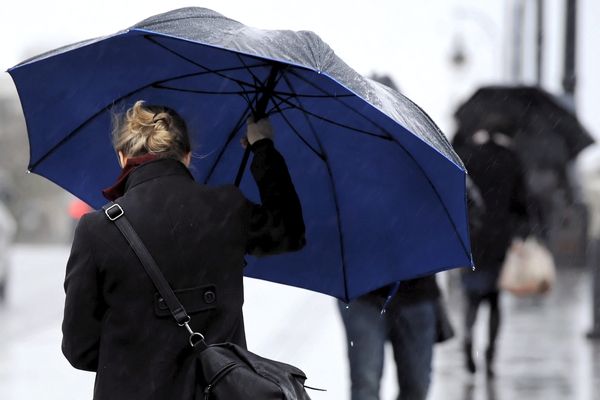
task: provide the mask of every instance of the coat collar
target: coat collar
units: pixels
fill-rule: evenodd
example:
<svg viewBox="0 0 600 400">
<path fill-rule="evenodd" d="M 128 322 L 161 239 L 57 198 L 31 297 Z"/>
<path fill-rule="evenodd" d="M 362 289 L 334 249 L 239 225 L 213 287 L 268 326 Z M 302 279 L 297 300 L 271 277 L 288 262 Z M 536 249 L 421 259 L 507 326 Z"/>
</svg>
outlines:
<svg viewBox="0 0 600 400">
<path fill-rule="evenodd" d="M 124 192 L 126 192 L 132 188 L 142 183 L 159 177 L 176 175 L 185 176 L 193 180 L 194 179 L 188 168 L 181 162 L 177 160 L 165 158 L 161 158 L 144 163 L 131 172 L 127 179 Z"/>
</svg>

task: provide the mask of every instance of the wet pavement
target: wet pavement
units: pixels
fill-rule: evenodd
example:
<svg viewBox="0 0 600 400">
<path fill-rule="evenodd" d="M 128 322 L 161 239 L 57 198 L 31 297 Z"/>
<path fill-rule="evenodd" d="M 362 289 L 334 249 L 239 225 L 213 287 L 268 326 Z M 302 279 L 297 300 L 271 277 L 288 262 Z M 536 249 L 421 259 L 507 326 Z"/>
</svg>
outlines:
<svg viewBox="0 0 600 400">
<path fill-rule="evenodd" d="M 519 298 L 506 294 L 502 298 L 503 321 L 498 346 L 495 378 L 491 380 L 485 379 L 483 371 L 472 377 L 462 371 L 463 365 L 459 339 L 445 345 L 438 345 L 432 399 L 462 400 L 473 399 L 543 399 L 547 400 L 562 399 L 600 400 L 600 343 L 587 340 L 585 334 L 591 326 L 591 286 L 590 275 L 586 270 L 562 268 L 558 272 L 557 284 L 549 295 L 530 298 Z M 483 354 L 486 344 L 487 332 L 480 320 L 487 316 L 485 310 L 479 317 L 477 329 L 478 366 L 483 369 Z M 460 301 L 459 296 L 451 296 L 455 321 L 459 322 Z"/>
<path fill-rule="evenodd" d="M 472 377 L 464 371 L 459 340 L 455 339 L 436 347 L 433 381 L 429 400 L 552 400 L 557 399 L 600 400 L 600 342 L 590 342 L 584 336 L 591 323 L 589 273 L 580 269 L 562 269 L 553 292 L 546 297 L 519 299 L 506 295 L 502 298 L 504 318 L 499 344 L 495 379 L 487 380 L 482 372 Z M 73 370 L 60 354 L 60 327 L 64 297 L 62 287 L 68 248 L 18 246 L 13 253 L 13 263 L 9 302 L 0 308 L 0 400 L 46 399 L 79 400 L 91 398 L 94 374 Z M 292 363 L 302 368 L 310 378 L 307 384 L 328 389 L 326 393 L 310 393 L 314 400 L 327 399 L 348 400 L 348 374 L 342 325 L 334 301 L 329 297 L 265 282 L 247 279 L 245 291 L 245 311 L 248 342 L 251 349 L 259 354 Z M 382 400 L 394 399 L 396 391 L 394 366 L 389 348 L 382 386 Z M 450 310 L 459 335 L 461 299 L 458 293 L 450 292 Z M 482 367 L 486 333 L 483 324 L 477 323 L 478 366 Z M 479 317 L 486 317 L 483 309 Z"/>
</svg>

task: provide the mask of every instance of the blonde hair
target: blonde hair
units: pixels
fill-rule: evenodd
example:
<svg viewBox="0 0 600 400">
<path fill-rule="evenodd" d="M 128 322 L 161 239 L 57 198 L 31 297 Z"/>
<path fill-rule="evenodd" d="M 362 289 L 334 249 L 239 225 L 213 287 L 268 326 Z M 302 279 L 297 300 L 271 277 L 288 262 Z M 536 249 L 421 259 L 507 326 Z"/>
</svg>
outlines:
<svg viewBox="0 0 600 400">
<path fill-rule="evenodd" d="M 149 154 L 154 154 L 162 158 L 170 158 L 181 160 L 192 150 L 185 122 L 174 110 L 164 106 L 146 105 L 144 101 L 138 100 L 126 113 L 113 116 L 113 146 L 116 152 L 120 151 L 128 158 Z"/>
</svg>

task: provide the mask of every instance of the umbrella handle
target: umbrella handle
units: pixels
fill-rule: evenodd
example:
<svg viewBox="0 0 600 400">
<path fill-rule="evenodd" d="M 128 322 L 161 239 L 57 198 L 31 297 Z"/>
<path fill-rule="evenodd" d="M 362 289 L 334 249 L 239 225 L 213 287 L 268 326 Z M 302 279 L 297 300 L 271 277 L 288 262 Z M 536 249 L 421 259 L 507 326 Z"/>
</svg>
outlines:
<svg viewBox="0 0 600 400">
<path fill-rule="evenodd" d="M 267 116 L 266 113 L 266 109 L 272 93 L 277 83 L 277 77 L 281 68 L 278 64 L 272 66 L 270 73 L 264 86 L 262 87 L 263 91 L 262 96 L 257 100 L 256 107 L 253 112 L 255 121 L 257 121 Z"/>
<path fill-rule="evenodd" d="M 278 65 L 273 65 L 270 72 L 266 83 L 263 88 L 264 90 L 262 95 L 257 102 L 253 114 L 254 120 L 257 121 L 267 116 L 266 111 L 267 106 L 277 82 L 277 77 L 281 67 Z M 239 187 L 244 174 L 251 150 L 250 149 L 250 144 L 248 144 L 245 149 L 234 183 L 236 187 Z"/>
</svg>

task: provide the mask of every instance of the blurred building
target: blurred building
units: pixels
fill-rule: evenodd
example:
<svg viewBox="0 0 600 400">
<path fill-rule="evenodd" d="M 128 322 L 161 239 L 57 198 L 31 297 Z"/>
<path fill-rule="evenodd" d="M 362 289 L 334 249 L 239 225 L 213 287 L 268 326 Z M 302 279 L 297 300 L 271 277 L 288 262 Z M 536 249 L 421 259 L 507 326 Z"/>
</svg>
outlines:
<svg viewBox="0 0 600 400">
<path fill-rule="evenodd" d="M 10 210 L 17 220 L 18 228 L 16 239 L 21 242 L 52 243 L 69 241 L 71 226 L 68 214 L 68 201 L 72 197 L 52 183 L 37 175 L 27 173 L 27 166 L 29 158 L 29 150 L 24 118 L 15 88 L 8 74 L 2 74 L 0 78 L 0 142 L 0 195 L 7 204 Z"/>
</svg>

